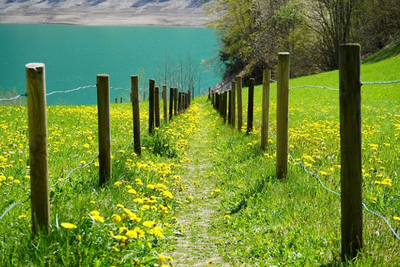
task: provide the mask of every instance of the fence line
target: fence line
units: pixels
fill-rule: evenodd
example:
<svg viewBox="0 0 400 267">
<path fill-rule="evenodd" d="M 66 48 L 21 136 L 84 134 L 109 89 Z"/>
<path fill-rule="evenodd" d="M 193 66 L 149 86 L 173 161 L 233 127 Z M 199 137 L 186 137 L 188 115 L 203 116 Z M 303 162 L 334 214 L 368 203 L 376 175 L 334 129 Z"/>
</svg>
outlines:
<svg viewBox="0 0 400 267">
<path fill-rule="evenodd" d="M 288 154 L 290 158 L 296 165 L 302 169 L 308 174 L 316 178 L 320 185 L 326 190 L 338 196 L 341 196 L 341 194 L 331 189 L 324 185 L 318 174 L 316 174 L 308 170 L 307 169 L 305 165 L 296 161 L 293 156 L 289 153 Z M 385 221 L 389 228 L 392 232 L 395 237 L 400 241 L 400 237 L 397 233 L 396 231 L 385 217 L 373 211 L 368 208 L 364 201 L 363 200 L 362 204 L 365 209 L 366 210 L 370 213 L 380 218 Z M 274 133 L 270 131 L 269 133 L 276 138 L 276 136 Z"/>
<path fill-rule="evenodd" d="M 20 202 L 14 203 L 6 209 L 6 211 L 0 216 L 0 220 L 2 220 L 7 213 L 16 206 L 19 205 L 26 203 L 31 197 L 30 195 L 26 200 Z"/>
<path fill-rule="evenodd" d="M 25 94 L 21 94 L 10 98 L 0 98 L 0 102 L 5 101 L 12 101 L 24 96 L 26 97 L 27 96 L 26 92 Z"/>
<path fill-rule="evenodd" d="M 362 85 L 375 85 L 390 84 L 400 83 L 400 78 L 399 80 L 387 81 L 379 81 L 365 82 L 361 82 Z"/>
<path fill-rule="evenodd" d="M 54 91 L 46 94 L 46 96 L 49 96 L 55 94 L 65 94 L 70 93 L 76 91 L 78 91 L 90 88 L 96 88 L 96 85 L 90 85 L 86 86 L 83 86 L 68 90 L 64 91 Z"/>
<path fill-rule="evenodd" d="M 56 183 L 53 184 L 49 187 L 50 189 L 54 187 L 61 182 L 63 182 L 67 181 L 70 177 L 72 173 L 78 169 L 82 169 L 87 167 L 94 162 L 95 159 L 99 157 L 97 156 L 93 158 L 92 159 L 92 160 L 84 165 L 82 166 L 75 167 L 75 168 L 70 171 L 69 172 L 65 178 L 61 180 L 60 178 Z"/>
<path fill-rule="evenodd" d="M 325 89 L 333 91 L 339 91 L 339 89 L 331 88 L 326 86 L 310 85 L 303 85 L 305 86 L 300 86 L 290 87 L 289 90 L 290 91 L 294 89 L 307 88 L 314 88 Z"/>
</svg>

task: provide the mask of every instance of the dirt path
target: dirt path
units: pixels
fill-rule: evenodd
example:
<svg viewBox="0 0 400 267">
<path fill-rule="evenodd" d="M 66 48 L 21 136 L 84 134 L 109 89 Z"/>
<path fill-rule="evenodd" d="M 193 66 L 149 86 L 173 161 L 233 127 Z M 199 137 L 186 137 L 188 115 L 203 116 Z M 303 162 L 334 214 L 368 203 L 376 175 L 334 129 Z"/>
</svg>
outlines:
<svg viewBox="0 0 400 267">
<path fill-rule="evenodd" d="M 187 199 L 188 195 L 193 197 L 192 201 L 183 207 L 177 215 L 179 221 L 184 227 L 183 235 L 178 238 L 176 248 L 172 255 L 174 259 L 174 266 L 202 266 L 209 264 L 220 266 L 227 266 L 219 256 L 216 244 L 220 237 L 216 236 L 211 236 L 210 232 L 211 222 L 214 220 L 219 220 L 223 219 L 223 215 L 218 210 L 219 208 L 218 197 L 212 197 L 211 192 L 216 188 L 212 178 L 207 178 L 212 170 L 212 162 L 210 162 L 210 157 L 207 143 L 210 141 L 208 123 L 204 122 L 205 118 L 201 116 L 194 138 L 187 154 L 191 161 L 183 165 L 184 172 L 181 176 L 181 182 L 185 184 L 187 191 L 177 196 L 182 201 Z"/>
</svg>

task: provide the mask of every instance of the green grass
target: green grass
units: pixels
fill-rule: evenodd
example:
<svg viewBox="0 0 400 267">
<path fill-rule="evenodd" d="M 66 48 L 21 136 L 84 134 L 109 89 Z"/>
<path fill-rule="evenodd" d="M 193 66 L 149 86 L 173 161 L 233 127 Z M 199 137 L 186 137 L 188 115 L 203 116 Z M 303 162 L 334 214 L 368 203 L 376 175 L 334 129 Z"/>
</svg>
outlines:
<svg viewBox="0 0 400 267">
<path fill-rule="evenodd" d="M 153 137 L 147 136 L 148 103 L 141 104 L 141 121 L 144 152 L 141 158 L 134 155 L 132 145 L 132 117 L 130 104 L 111 105 L 113 176 L 106 186 L 99 187 L 97 160 L 97 108 L 93 106 L 52 106 L 48 108 L 48 133 L 51 234 L 31 235 L 30 201 L 14 206 L 0 221 L 0 261 L 6 266 L 122 266 L 166 264 L 173 265 L 171 259 L 166 259 L 175 243 L 175 239 L 182 229 L 176 214 L 180 210 L 191 212 L 192 208 L 182 208 L 186 202 L 169 196 L 184 190 L 186 181 L 180 181 L 180 173 L 191 173 L 181 168 L 200 161 L 191 162 L 196 148 L 206 150 L 206 158 L 200 162 L 206 166 L 200 180 L 213 194 L 193 203 L 201 203 L 215 197 L 220 207 L 210 229 L 208 236 L 214 236 L 222 259 L 231 265 L 260 266 L 278 265 L 299 266 L 325 266 L 346 265 L 341 261 L 340 214 L 340 198 L 322 188 L 316 179 L 290 160 L 287 179 L 278 180 L 275 175 L 275 136 L 271 134 L 267 152 L 260 150 L 261 87 L 257 86 L 255 92 L 254 132 L 249 135 L 226 126 L 205 98 L 198 98 L 189 110 L 158 130 Z M 400 226 L 399 174 L 400 150 L 400 84 L 362 85 L 363 198 L 368 207 L 386 217 L 397 232 Z M 289 117 L 289 151 L 296 160 L 318 175 L 326 186 L 340 192 L 339 92 L 310 88 L 290 90 Z M 30 194 L 27 115 L 26 106 L 0 106 L 0 217 L 12 204 L 27 200 Z M 400 241 L 396 240 L 385 223 L 379 218 L 364 211 L 364 247 L 354 266 L 399 266 Z M 400 78 L 400 54 L 392 52 L 380 52 L 391 57 L 382 56 L 362 66 L 362 81 L 396 80 Z M 290 80 L 290 86 L 317 85 L 338 88 L 338 71 Z M 276 84 L 271 86 L 270 131 L 276 133 Z M 144 231 L 144 237 L 130 236 L 138 229 Z M 69 230 L 61 225 L 67 221 L 77 227 Z M 144 221 L 154 222 L 159 228 L 145 226 Z M 207 123 L 208 134 L 198 134 L 205 130 L 201 123 Z M 243 92 L 243 102 L 247 103 L 247 88 Z M 200 147 L 192 147 L 193 142 L 204 142 Z M 135 219 L 133 213 L 142 220 Z"/>
<path fill-rule="evenodd" d="M 30 194 L 27 113 L 26 106 L 0 106 L 0 191 L 2 198 L 0 209 L 4 216 L 1 220 L 0 238 L 0 259 L 3 266 L 116 266 L 151 265 L 171 262 L 164 254 L 171 244 L 174 231 L 179 227 L 176 222 L 175 213 L 183 203 L 174 198 L 175 193 L 180 190 L 181 184 L 176 178 L 181 169 L 180 161 L 185 160 L 184 151 L 188 147 L 185 143 L 191 132 L 188 116 L 190 112 L 177 117 L 169 124 L 162 127 L 150 138 L 146 133 L 148 103 L 141 103 L 141 115 L 143 156 L 138 158 L 134 153 L 131 142 L 132 138 L 132 106 L 128 104 L 111 105 L 112 159 L 113 176 L 105 186 L 99 186 L 98 168 L 97 125 L 97 106 L 48 106 L 48 142 L 51 225 L 49 234 L 41 233 L 37 236 L 31 234 L 30 201 L 26 201 Z M 11 209 L 8 213 L 4 213 L 13 203 L 25 202 Z M 68 230 L 62 223 L 72 223 L 76 228 Z M 145 225 L 144 221 L 151 221 L 153 225 Z M 135 236 L 141 232 L 143 236 Z"/>
<path fill-rule="evenodd" d="M 224 197 L 220 208 L 231 216 L 230 220 L 216 223 L 215 235 L 224 231 L 224 237 L 220 244 L 220 250 L 226 261 L 234 265 L 293 265 L 297 266 L 332 265 L 342 265 L 340 257 L 341 250 L 340 227 L 340 198 L 322 188 L 316 179 L 306 173 L 290 160 L 287 180 L 277 180 L 275 173 L 275 137 L 270 135 L 270 145 L 266 154 L 260 151 L 261 87 L 255 87 L 255 132 L 248 136 L 222 125 L 222 120 L 215 121 L 214 166 L 214 171 Z M 386 217 L 392 225 L 398 231 L 400 224 L 394 217 L 400 217 L 400 183 L 398 178 L 400 155 L 400 84 L 390 84 L 388 85 L 364 85 L 362 89 L 363 171 L 363 198 L 368 207 Z M 310 88 L 291 90 L 289 109 L 289 151 L 297 161 L 307 166 L 309 170 L 319 175 L 324 184 L 335 191 L 340 191 L 339 92 Z M 364 247 L 355 264 L 359 266 L 395 266 L 400 265 L 398 254 L 400 243 L 382 220 L 364 210 Z M 396 80 L 400 79 L 400 55 L 388 59 L 362 66 L 362 81 Z M 338 71 L 290 80 L 290 86 L 309 85 L 317 85 L 338 88 Z M 276 132 L 276 84 L 271 87 L 270 131 Z M 247 88 L 243 91 L 244 103 L 247 103 Z M 389 184 L 379 184 L 386 179 Z"/>
</svg>

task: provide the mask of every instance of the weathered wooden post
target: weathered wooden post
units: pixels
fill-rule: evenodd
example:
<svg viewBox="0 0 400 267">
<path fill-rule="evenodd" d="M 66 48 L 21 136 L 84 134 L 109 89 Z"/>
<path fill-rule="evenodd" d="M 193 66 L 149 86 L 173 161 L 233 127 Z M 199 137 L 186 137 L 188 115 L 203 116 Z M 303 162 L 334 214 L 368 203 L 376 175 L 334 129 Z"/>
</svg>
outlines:
<svg viewBox="0 0 400 267">
<path fill-rule="evenodd" d="M 132 105 L 133 115 L 133 127 L 134 149 L 135 153 L 139 156 L 141 155 L 141 139 L 140 122 L 140 118 L 139 97 L 139 80 L 138 76 L 131 76 Z"/>
<path fill-rule="evenodd" d="M 165 85 L 163 85 L 163 89 L 162 93 L 163 97 L 163 108 L 164 118 L 164 122 L 167 123 L 168 121 L 168 109 L 167 92 L 167 86 Z"/>
<path fill-rule="evenodd" d="M 178 113 L 181 113 L 182 109 L 182 94 L 180 91 L 178 94 Z"/>
<path fill-rule="evenodd" d="M 255 82 L 254 78 L 250 78 L 249 80 L 248 97 L 248 103 L 247 122 L 247 134 L 248 134 L 253 131 L 253 123 L 254 105 L 254 90 Z"/>
<path fill-rule="evenodd" d="M 270 95 L 270 86 L 271 74 L 271 70 L 264 70 L 263 73 L 263 77 L 262 108 L 262 117 L 261 138 L 261 147 L 263 151 L 267 150 L 268 144 L 269 121 L 269 117 Z"/>
<path fill-rule="evenodd" d="M 228 122 L 229 126 L 231 124 L 232 114 L 232 90 L 229 90 L 228 92 L 228 96 L 229 98 L 227 102 L 228 108 Z"/>
<path fill-rule="evenodd" d="M 121 96 L 120 101 L 121 104 L 123 102 L 123 98 Z"/>
<path fill-rule="evenodd" d="M 110 179 L 112 174 L 111 155 L 111 141 L 110 118 L 110 86 L 109 75 L 105 74 L 98 74 L 97 77 L 97 89 L 98 115 L 99 155 L 99 167 L 100 185 L 104 185 L 106 181 Z"/>
<path fill-rule="evenodd" d="M 277 139 L 276 174 L 279 179 L 287 177 L 288 157 L 288 112 L 289 90 L 290 57 L 290 54 L 287 52 L 282 52 L 278 54 L 278 71 L 277 94 Z"/>
<path fill-rule="evenodd" d="M 361 89 L 360 68 L 361 65 L 360 58 L 361 49 L 359 44 L 347 44 L 339 46 L 340 114 L 341 159 L 341 214 L 342 260 L 353 260 L 361 250 L 363 243 L 363 235 L 362 231 L 363 227 L 362 216 L 362 157 L 361 134 L 361 98 L 360 93 Z"/>
<path fill-rule="evenodd" d="M 115 104 L 119 103 L 118 102 L 118 98 L 116 97 L 115 97 Z"/>
<path fill-rule="evenodd" d="M 236 76 L 237 95 L 237 103 L 238 121 L 238 130 L 241 131 L 243 124 L 243 115 L 242 96 L 242 77 L 240 76 Z"/>
<path fill-rule="evenodd" d="M 215 100 L 214 102 L 215 98 L 215 95 L 213 91 L 211 94 L 212 97 L 211 102 L 214 108 L 215 108 Z"/>
<path fill-rule="evenodd" d="M 174 102 L 174 88 L 171 87 L 170 90 L 170 95 L 169 102 L 170 100 L 169 107 L 169 120 L 171 120 L 172 119 L 174 106 L 173 104 Z"/>
<path fill-rule="evenodd" d="M 175 86 L 174 91 L 174 116 L 176 116 L 178 112 L 178 90 Z"/>
<path fill-rule="evenodd" d="M 231 124 L 233 128 L 235 128 L 236 114 L 236 82 L 234 81 L 232 81 L 231 91 L 232 96 L 231 105 Z"/>
<path fill-rule="evenodd" d="M 226 90 L 223 94 L 223 115 L 224 123 L 226 123 L 227 119 L 227 109 L 228 105 L 227 107 L 228 94 Z"/>
<path fill-rule="evenodd" d="M 160 126 L 160 101 L 159 96 L 160 94 L 159 87 L 155 87 L 155 127 L 159 128 Z"/>
<path fill-rule="evenodd" d="M 154 131 L 154 124 L 155 106 L 155 92 L 154 94 L 155 88 L 155 81 L 154 79 L 150 79 L 149 82 L 149 135 L 152 135 Z"/>
<path fill-rule="evenodd" d="M 46 94 L 45 67 L 43 63 L 30 63 L 26 65 L 27 98 L 28 110 L 29 142 L 30 177 L 31 193 L 31 209 L 32 231 L 36 234 L 40 231 L 50 232 L 50 212 L 49 197 L 48 174 L 48 161 L 47 138 L 47 125 Z"/>
</svg>

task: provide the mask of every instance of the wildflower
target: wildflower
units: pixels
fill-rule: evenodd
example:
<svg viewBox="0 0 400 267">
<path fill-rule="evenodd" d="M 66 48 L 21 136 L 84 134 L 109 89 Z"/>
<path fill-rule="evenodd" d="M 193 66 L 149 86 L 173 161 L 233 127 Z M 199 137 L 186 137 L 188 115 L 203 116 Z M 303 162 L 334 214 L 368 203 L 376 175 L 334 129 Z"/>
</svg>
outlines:
<svg viewBox="0 0 400 267">
<path fill-rule="evenodd" d="M 65 223 L 61 223 L 61 226 L 66 229 L 69 230 L 77 228 L 77 226 L 71 223 L 63 222 Z"/>
<path fill-rule="evenodd" d="M 99 216 L 100 215 L 99 211 L 95 210 L 94 210 L 89 213 L 93 216 Z"/>
<path fill-rule="evenodd" d="M 113 214 L 111 217 L 113 222 L 114 221 L 115 223 L 119 223 L 121 220 L 121 216 L 117 214 Z"/>
<path fill-rule="evenodd" d="M 137 239 L 138 237 L 137 232 L 132 230 L 130 230 L 126 232 L 126 236 L 129 238 L 132 238 Z"/>
<path fill-rule="evenodd" d="M 224 220 L 230 220 L 231 218 L 231 216 L 229 215 L 225 215 L 224 218 Z"/>
<path fill-rule="evenodd" d="M 118 235 L 114 236 L 115 239 L 119 241 L 125 242 L 128 238 L 128 237 L 120 235 Z"/>
<path fill-rule="evenodd" d="M 27 218 L 27 215 L 25 214 L 21 214 L 23 215 L 19 215 L 18 218 L 23 219 L 23 218 Z"/>
<path fill-rule="evenodd" d="M 136 190 L 134 189 L 130 189 L 128 192 L 128 193 L 133 194 L 137 194 Z"/>
<path fill-rule="evenodd" d="M 20 181 L 17 179 L 12 182 L 15 184 L 20 184 Z"/>
<path fill-rule="evenodd" d="M 160 266 L 163 262 L 166 262 L 166 258 L 163 254 L 161 254 L 159 255 L 158 256 L 157 262 Z"/>
<path fill-rule="evenodd" d="M 152 184 L 148 184 L 146 187 L 148 188 L 146 189 L 154 190 L 155 188 L 156 187 Z"/>
<path fill-rule="evenodd" d="M 25 175 L 24 178 L 28 180 L 30 179 L 30 175 Z"/>
<path fill-rule="evenodd" d="M 104 222 L 104 218 L 98 215 L 94 215 L 96 216 L 92 216 L 92 219 L 98 222 L 102 222 L 100 223 Z"/>
<path fill-rule="evenodd" d="M 157 224 L 153 221 L 145 221 L 144 223 L 143 221 L 143 226 L 148 227 L 146 228 L 151 228 L 155 226 Z"/>
<path fill-rule="evenodd" d="M 400 221 L 400 217 L 394 216 L 393 219 L 397 221 Z"/>
<path fill-rule="evenodd" d="M 82 238 L 82 236 L 78 234 L 76 237 L 76 238 L 79 242 Z"/>
<path fill-rule="evenodd" d="M 122 183 L 119 181 L 115 182 L 114 185 L 115 187 L 119 187 Z"/>
<path fill-rule="evenodd" d="M 84 148 L 89 149 L 90 147 L 90 145 L 86 143 L 86 144 L 83 145 Z"/>
</svg>

